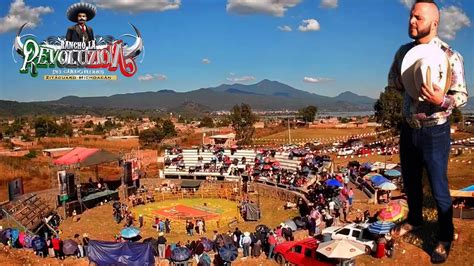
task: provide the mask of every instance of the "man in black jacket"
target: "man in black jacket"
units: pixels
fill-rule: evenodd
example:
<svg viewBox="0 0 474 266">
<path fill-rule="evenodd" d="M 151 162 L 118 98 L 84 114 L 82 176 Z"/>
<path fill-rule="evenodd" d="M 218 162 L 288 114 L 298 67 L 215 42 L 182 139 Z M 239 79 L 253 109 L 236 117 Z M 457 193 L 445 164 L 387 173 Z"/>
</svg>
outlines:
<svg viewBox="0 0 474 266">
<path fill-rule="evenodd" d="M 96 9 L 93 5 L 86 3 L 76 3 L 69 7 L 67 11 L 67 16 L 70 21 L 78 23 L 68 28 L 66 35 L 66 41 L 79 42 L 86 42 L 94 40 L 94 36 L 93 29 L 89 26 L 86 25 L 86 21 L 89 21 L 93 19 L 96 13 Z"/>
</svg>

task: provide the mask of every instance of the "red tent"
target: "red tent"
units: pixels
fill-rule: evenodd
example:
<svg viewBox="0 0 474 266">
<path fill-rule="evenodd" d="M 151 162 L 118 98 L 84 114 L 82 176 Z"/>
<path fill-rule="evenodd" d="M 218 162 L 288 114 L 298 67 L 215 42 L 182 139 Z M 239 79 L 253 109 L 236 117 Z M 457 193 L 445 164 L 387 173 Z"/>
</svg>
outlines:
<svg viewBox="0 0 474 266">
<path fill-rule="evenodd" d="M 79 164 L 80 167 L 86 167 L 119 160 L 119 156 L 113 154 L 104 150 L 99 149 L 95 148 L 91 148 L 77 147 L 72 150 L 61 157 L 53 161 L 53 164 L 63 166 L 68 165 Z"/>
</svg>

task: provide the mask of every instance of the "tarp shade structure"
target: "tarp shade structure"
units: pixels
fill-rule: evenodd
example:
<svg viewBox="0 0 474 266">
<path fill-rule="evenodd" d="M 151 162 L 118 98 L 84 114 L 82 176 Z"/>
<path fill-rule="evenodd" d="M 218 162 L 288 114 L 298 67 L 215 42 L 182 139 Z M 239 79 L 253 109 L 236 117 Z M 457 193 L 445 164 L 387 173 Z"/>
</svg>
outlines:
<svg viewBox="0 0 474 266">
<path fill-rule="evenodd" d="M 182 188 L 190 188 L 188 189 L 195 188 L 199 188 L 201 184 L 202 181 L 198 180 L 182 180 L 181 187 Z"/>
<path fill-rule="evenodd" d="M 117 161 L 121 158 L 119 156 L 104 150 L 93 148 L 76 147 L 72 150 L 66 154 L 59 158 L 53 161 L 55 165 L 62 166 L 72 165 L 79 164 L 79 167 L 87 167 L 115 161 Z"/>
<path fill-rule="evenodd" d="M 153 249 L 150 243 L 145 243 L 127 242 L 121 243 L 102 241 L 91 240 L 87 248 L 87 254 L 90 261 L 100 266 L 103 265 L 135 265 L 139 266 L 146 265 L 155 265 L 155 259 L 153 253 Z"/>
<path fill-rule="evenodd" d="M 82 198 L 82 199 L 84 202 L 96 199 L 103 197 L 104 197 L 118 193 L 118 191 L 109 190 L 105 190 L 96 193 L 90 194 Z"/>
</svg>

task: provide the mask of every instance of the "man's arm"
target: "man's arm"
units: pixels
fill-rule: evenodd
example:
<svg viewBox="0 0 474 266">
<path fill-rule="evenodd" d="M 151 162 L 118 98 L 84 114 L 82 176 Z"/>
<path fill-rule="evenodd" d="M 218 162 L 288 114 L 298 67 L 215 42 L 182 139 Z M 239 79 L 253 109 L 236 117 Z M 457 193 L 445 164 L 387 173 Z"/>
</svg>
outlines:
<svg viewBox="0 0 474 266">
<path fill-rule="evenodd" d="M 451 79 L 451 85 L 448 90 L 441 105 L 441 107 L 447 110 L 450 109 L 462 107 L 466 104 L 468 96 L 464 73 L 464 65 L 462 56 L 456 52 L 452 52 L 452 54 L 449 58 L 449 62 L 452 68 Z"/>
</svg>

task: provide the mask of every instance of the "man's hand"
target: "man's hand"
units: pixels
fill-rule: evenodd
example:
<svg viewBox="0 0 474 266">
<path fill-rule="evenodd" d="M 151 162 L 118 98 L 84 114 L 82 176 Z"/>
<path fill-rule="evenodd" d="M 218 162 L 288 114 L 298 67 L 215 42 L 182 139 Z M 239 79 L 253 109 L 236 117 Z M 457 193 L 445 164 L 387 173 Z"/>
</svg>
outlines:
<svg viewBox="0 0 474 266">
<path fill-rule="evenodd" d="M 423 99 L 435 105 L 439 106 L 443 103 L 444 97 L 444 92 L 441 88 L 434 84 L 432 84 L 433 88 L 432 90 L 424 83 L 423 83 L 420 94 Z"/>
</svg>

